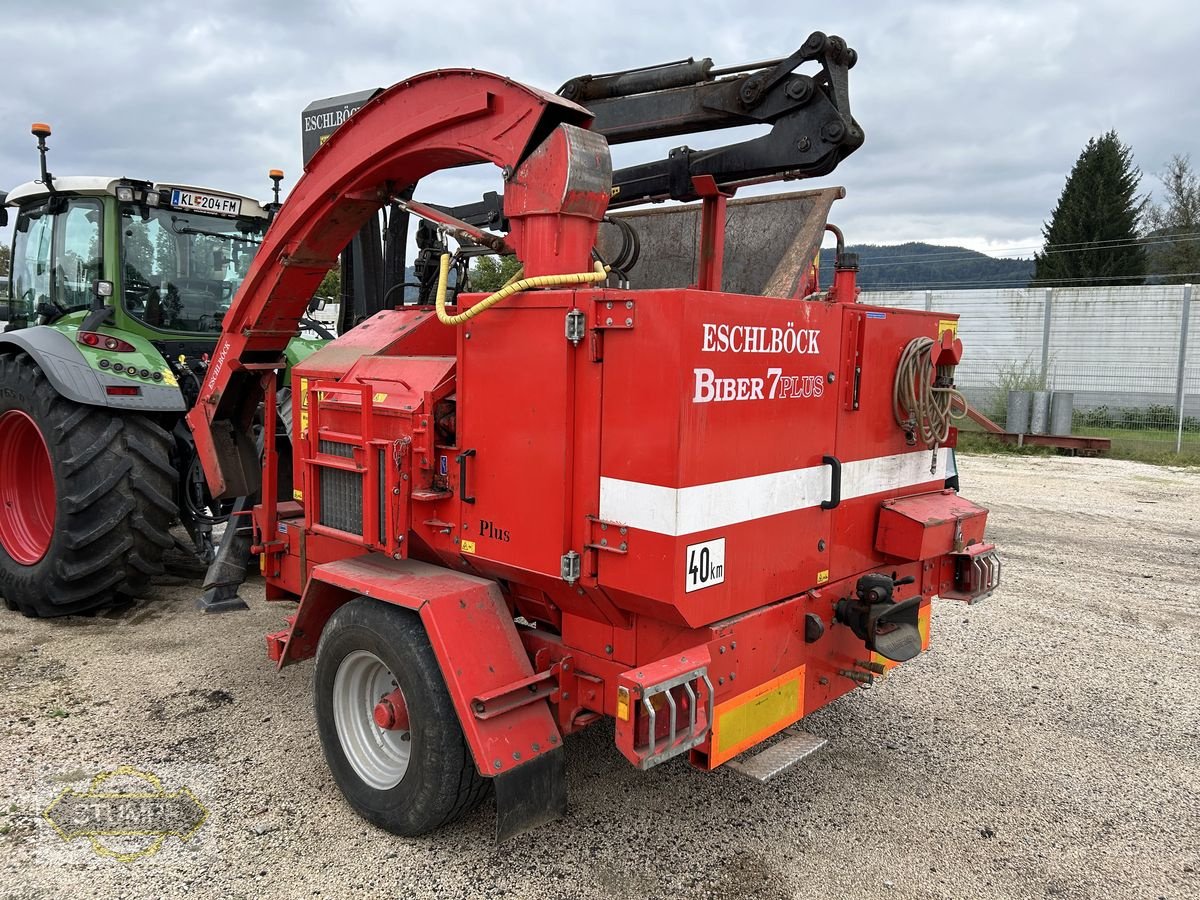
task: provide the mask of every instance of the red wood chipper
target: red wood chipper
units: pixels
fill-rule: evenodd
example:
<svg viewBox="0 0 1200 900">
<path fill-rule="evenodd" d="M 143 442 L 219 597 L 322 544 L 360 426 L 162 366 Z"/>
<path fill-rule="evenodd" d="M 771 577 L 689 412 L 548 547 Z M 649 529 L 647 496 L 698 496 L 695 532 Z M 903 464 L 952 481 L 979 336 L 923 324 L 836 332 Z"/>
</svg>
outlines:
<svg viewBox="0 0 1200 900">
<path fill-rule="evenodd" d="M 999 581 L 995 551 L 984 539 L 986 511 L 944 488 L 953 417 L 962 411 L 952 378 L 961 353 L 954 316 L 858 305 L 853 255 L 840 251 L 830 289 L 820 293 L 813 264 L 827 202 L 802 265 L 772 260 L 757 294 L 724 290 L 738 253 L 723 244 L 741 203 L 726 198 L 747 182 L 825 174 L 862 143 L 863 133 L 849 112 L 845 78 L 855 56 L 842 40 L 817 33 L 789 58 L 727 71 L 692 62 L 574 81 L 554 96 L 481 71 L 441 70 L 402 82 L 371 100 L 329 138 L 280 210 L 228 315 L 191 422 L 214 495 L 257 496 L 252 529 L 269 600 L 300 601 L 285 630 L 266 639 L 280 667 L 315 655 L 316 722 L 331 771 L 351 804 L 367 819 L 399 834 L 422 834 L 460 816 L 494 784 L 501 838 L 559 815 L 566 805 L 563 736 L 609 717 L 620 753 L 643 770 L 681 754 L 702 771 L 730 762 L 762 777 L 780 765 L 748 759 L 751 748 L 927 647 L 932 596 L 974 602 Z M 378 312 L 292 369 L 293 500 L 278 497 L 282 477 L 271 428 L 255 444 L 254 421 L 275 421 L 280 354 L 325 272 L 362 223 L 387 203 L 420 220 L 441 240 L 435 297 Z M 689 260 L 682 284 L 660 284 L 672 260 L 642 257 L 643 286 L 630 273 L 641 218 L 616 209 L 666 199 L 701 201 L 668 253 Z M 450 210 L 413 201 L 413 186 L 434 170 L 486 161 L 503 171 L 504 191 L 487 209 Z M 748 123 L 769 123 L 771 133 L 712 151 L 676 150 L 665 160 L 613 171 L 608 144 Z M 451 288 L 463 260 L 481 252 L 516 253 L 524 267 L 520 278 L 489 297 Z"/>
</svg>

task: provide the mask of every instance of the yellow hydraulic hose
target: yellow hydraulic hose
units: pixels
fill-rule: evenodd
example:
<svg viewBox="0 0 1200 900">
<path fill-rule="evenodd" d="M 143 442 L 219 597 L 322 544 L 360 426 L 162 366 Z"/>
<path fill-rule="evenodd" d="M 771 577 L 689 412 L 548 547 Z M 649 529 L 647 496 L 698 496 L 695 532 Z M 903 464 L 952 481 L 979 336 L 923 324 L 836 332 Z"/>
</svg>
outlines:
<svg viewBox="0 0 1200 900">
<path fill-rule="evenodd" d="M 473 318 L 497 303 L 513 295 L 533 288 L 556 287 L 601 282 L 607 277 L 607 271 L 602 263 L 596 262 L 594 272 L 541 276 L 511 280 L 503 287 L 468 309 L 455 315 L 446 313 L 446 298 L 451 254 L 445 253 L 441 255 L 438 287 L 436 297 L 436 310 L 439 321 L 447 325 L 459 325 Z"/>
</svg>

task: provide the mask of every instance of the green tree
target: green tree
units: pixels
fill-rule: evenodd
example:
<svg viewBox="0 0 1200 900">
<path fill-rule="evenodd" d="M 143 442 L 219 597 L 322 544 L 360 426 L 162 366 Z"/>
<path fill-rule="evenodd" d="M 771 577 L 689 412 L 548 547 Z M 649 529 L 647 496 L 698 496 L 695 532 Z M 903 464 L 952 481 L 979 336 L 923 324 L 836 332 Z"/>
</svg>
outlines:
<svg viewBox="0 0 1200 900">
<path fill-rule="evenodd" d="M 0 244 L 0 276 L 8 277 L 9 273 L 11 258 L 11 250 L 9 246 L 5 244 Z"/>
<path fill-rule="evenodd" d="M 1138 223 L 1148 200 L 1138 195 L 1141 173 L 1133 163 L 1132 149 L 1120 141 L 1114 130 L 1099 137 L 1090 139 L 1072 169 L 1057 204 L 1043 230 L 1046 244 L 1043 253 L 1035 255 L 1034 285 L 1063 285 L 1080 286 L 1114 284 L 1123 285 L 1142 283 L 1146 272 L 1145 248 L 1138 241 Z"/>
<path fill-rule="evenodd" d="M 493 292 L 500 289 L 504 284 L 514 277 L 521 268 L 520 260 L 513 255 L 499 257 L 486 254 L 477 258 L 469 273 L 468 286 L 469 290 L 477 292 Z"/>
<path fill-rule="evenodd" d="M 329 269 L 315 292 L 314 296 L 332 303 L 340 302 L 342 293 L 341 286 L 341 264 L 336 263 Z"/>
<path fill-rule="evenodd" d="M 1195 280 L 1195 273 L 1200 272 L 1200 177 L 1192 169 L 1189 155 L 1175 155 L 1162 173 L 1157 176 L 1164 188 L 1163 202 L 1148 206 L 1145 217 L 1148 254 L 1153 272 L 1162 274 L 1167 283 L 1182 283 Z"/>
</svg>

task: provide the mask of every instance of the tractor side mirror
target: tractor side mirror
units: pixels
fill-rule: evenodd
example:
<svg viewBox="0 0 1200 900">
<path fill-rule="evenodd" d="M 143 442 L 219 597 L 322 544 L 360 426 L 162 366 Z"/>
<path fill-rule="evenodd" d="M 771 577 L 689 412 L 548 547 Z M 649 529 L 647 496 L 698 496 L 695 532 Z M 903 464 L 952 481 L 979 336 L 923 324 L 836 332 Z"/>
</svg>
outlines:
<svg viewBox="0 0 1200 900">
<path fill-rule="evenodd" d="M 327 302 L 325 298 L 314 297 L 310 302 L 308 306 L 308 312 L 311 313 L 318 311 L 324 310 Z"/>
</svg>

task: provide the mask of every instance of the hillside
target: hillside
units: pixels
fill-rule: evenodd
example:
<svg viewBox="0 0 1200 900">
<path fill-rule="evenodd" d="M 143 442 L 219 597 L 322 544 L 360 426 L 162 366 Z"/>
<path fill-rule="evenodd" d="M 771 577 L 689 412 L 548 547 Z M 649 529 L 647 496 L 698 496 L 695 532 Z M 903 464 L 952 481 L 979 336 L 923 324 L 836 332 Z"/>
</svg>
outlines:
<svg viewBox="0 0 1200 900">
<path fill-rule="evenodd" d="M 860 255 L 859 285 L 865 290 L 902 289 L 944 289 L 984 287 L 990 284 L 1007 287 L 1024 287 L 1032 277 L 1034 268 L 1033 259 L 998 259 L 966 248 L 912 242 L 898 245 L 851 245 L 846 249 Z M 826 247 L 821 254 L 822 284 L 832 278 L 834 250 Z"/>
</svg>

